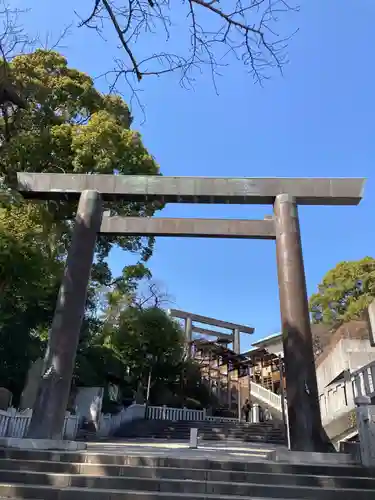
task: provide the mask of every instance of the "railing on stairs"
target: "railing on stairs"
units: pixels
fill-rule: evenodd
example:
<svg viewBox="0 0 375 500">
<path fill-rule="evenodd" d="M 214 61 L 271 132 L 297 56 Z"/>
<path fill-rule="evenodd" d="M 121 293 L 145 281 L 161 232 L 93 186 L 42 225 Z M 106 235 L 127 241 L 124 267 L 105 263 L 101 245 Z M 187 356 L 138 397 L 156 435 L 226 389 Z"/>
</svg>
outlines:
<svg viewBox="0 0 375 500">
<path fill-rule="evenodd" d="M 345 379 L 340 381 L 325 388 L 320 395 L 320 405 L 323 424 L 327 423 L 354 409 L 355 407 L 354 399 L 358 396 L 367 396 L 371 398 L 375 397 L 375 362 L 373 361 L 351 373 L 347 373 Z"/>
<path fill-rule="evenodd" d="M 372 362 L 351 373 L 346 373 L 346 379 L 337 382 L 325 388 L 320 394 L 320 405 L 323 424 L 327 423 L 354 409 L 355 407 L 354 398 L 358 396 L 367 396 L 371 398 L 375 398 L 375 362 Z M 251 394 L 260 402 L 268 405 L 281 413 L 281 397 L 257 383 L 251 381 Z"/>
<path fill-rule="evenodd" d="M 250 394 L 256 398 L 261 402 L 267 404 L 274 409 L 281 413 L 282 411 L 282 407 L 281 396 L 276 394 L 273 392 L 267 389 L 261 385 L 251 381 L 250 386 Z"/>
</svg>

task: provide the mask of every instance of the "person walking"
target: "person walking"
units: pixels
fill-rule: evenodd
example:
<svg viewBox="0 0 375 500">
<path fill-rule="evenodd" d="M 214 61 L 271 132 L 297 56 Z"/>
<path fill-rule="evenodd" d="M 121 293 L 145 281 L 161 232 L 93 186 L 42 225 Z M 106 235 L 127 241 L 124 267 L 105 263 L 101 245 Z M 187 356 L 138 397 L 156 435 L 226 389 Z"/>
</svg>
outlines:
<svg viewBox="0 0 375 500">
<path fill-rule="evenodd" d="M 244 404 L 242 408 L 243 413 L 245 417 L 245 421 L 248 422 L 249 422 L 249 417 L 251 406 L 249 400 L 250 399 L 246 399 Z"/>
</svg>

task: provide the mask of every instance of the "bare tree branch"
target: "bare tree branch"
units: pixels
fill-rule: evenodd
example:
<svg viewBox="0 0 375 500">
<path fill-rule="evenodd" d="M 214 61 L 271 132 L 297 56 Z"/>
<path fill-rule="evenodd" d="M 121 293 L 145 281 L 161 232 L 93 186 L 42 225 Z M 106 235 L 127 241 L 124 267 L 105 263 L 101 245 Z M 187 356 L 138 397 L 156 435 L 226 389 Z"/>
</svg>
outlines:
<svg viewBox="0 0 375 500">
<path fill-rule="evenodd" d="M 162 308 L 173 303 L 172 297 L 164 290 L 163 290 L 161 286 L 154 282 L 147 284 L 147 289 L 139 293 L 134 299 L 134 305 L 140 309 L 152 307 Z"/>
<path fill-rule="evenodd" d="M 33 40 L 28 37 L 19 23 L 19 18 L 21 14 L 26 12 L 16 8 L 11 8 L 4 0 L 0 0 L 0 115 L 3 128 L 3 137 L 6 142 L 10 141 L 12 133 L 11 130 L 13 121 L 15 117 L 21 110 L 27 107 L 26 101 L 22 98 L 22 91 L 12 77 L 9 65 L 9 61 L 17 55 L 25 51 L 25 48 L 33 45 Z"/>
<path fill-rule="evenodd" d="M 58 36 L 58 37 L 53 40 L 50 32 L 47 32 L 45 36 L 44 42 L 41 42 L 41 48 L 43 48 L 43 50 L 53 51 L 60 50 L 66 47 L 61 43 L 70 35 L 71 31 L 72 23 L 66 26 L 65 26 Z"/>
<path fill-rule="evenodd" d="M 227 56 L 230 54 L 247 67 L 256 82 L 261 83 L 269 77 L 267 69 L 276 68 L 281 71 L 287 61 L 286 54 L 287 43 L 294 32 L 282 37 L 274 29 L 283 14 L 293 11 L 298 11 L 298 7 L 290 5 L 287 0 L 227 0 L 224 7 L 220 0 L 180 0 L 179 5 L 168 0 L 93 0 L 93 5 L 89 15 L 81 20 L 80 25 L 94 29 L 103 36 L 105 27 L 109 23 L 115 31 L 120 43 L 120 47 L 125 51 L 125 57 L 116 58 L 114 69 L 106 73 L 106 77 L 112 77 L 114 89 L 120 76 L 133 75 L 138 83 L 146 76 L 158 76 L 178 71 L 181 75 L 180 83 L 187 88 L 194 83 L 193 74 L 195 70 L 201 71 L 204 66 L 209 66 L 214 82 L 220 68 L 227 66 Z M 154 52 L 152 41 L 149 54 L 144 57 L 136 46 L 142 34 L 143 43 L 147 36 L 158 35 L 158 41 L 163 31 L 166 36 L 166 43 L 172 47 L 176 44 L 172 37 L 178 24 L 178 38 L 183 39 L 184 32 L 188 38 L 187 52 L 166 51 Z M 181 12 L 186 17 L 181 28 Z"/>
</svg>

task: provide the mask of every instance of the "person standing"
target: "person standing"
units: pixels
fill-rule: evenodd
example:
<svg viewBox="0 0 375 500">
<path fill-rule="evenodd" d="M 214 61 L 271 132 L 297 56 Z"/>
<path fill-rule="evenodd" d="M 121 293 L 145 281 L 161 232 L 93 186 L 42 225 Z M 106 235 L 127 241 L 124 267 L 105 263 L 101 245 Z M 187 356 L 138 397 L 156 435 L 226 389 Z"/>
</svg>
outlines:
<svg viewBox="0 0 375 500">
<path fill-rule="evenodd" d="M 242 408 L 243 413 L 245 417 L 245 421 L 248 422 L 249 422 L 249 417 L 251 406 L 249 400 L 250 399 L 246 399 L 244 404 Z"/>
</svg>

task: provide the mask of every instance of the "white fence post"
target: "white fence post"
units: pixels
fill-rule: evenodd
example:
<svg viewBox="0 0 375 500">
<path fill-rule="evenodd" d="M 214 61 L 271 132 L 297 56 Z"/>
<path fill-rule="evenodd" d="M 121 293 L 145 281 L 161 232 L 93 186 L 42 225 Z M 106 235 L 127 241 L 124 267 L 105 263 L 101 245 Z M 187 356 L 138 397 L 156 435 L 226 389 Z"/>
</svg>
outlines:
<svg viewBox="0 0 375 500">
<path fill-rule="evenodd" d="M 8 429 L 11 416 L 10 417 L 9 413 L 2 410 L 0 410 L 0 437 L 6 437 L 8 434 Z"/>
<path fill-rule="evenodd" d="M 29 409 L 18 413 L 15 408 L 9 408 L 7 412 L 0 410 L 0 437 L 5 437 L 22 438 L 26 437 L 32 414 L 32 410 Z M 63 439 L 75 440 L 77 434 L 79 417 L 67 414 L 65 418 L 63 430 Z"/>
<path fill-rule="evenodd" d="M 252 423 L 259 423 L 260 421 L 260 408 L 258 404 L 254 404 L 252 407 Z"/>
</svg>

